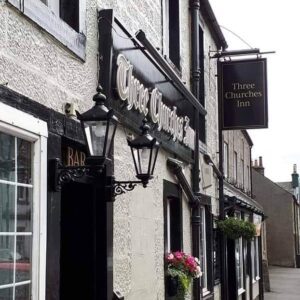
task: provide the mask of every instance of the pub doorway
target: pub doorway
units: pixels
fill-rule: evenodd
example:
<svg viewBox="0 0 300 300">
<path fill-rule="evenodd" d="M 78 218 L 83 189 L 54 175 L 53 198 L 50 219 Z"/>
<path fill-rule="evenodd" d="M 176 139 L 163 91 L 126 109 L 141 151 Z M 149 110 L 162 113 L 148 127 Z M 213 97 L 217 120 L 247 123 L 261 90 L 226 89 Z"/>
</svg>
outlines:
<svg viewBox="0 0 300 300">
<path fill-rule="evenodd" d="M 60 269 L 60 300 L 81 300 L 83 299 L 90 300 L 94 299 L 94 279 L 95 273 L 94 269 L 95 261 L 95 239 L 94 235 L 95 231 L 94 224 L 95 220 L 94 216 L 95 208 L 95 192 L 92 184 L 81 183 L 77 182 L 73 182 L 64 185 L 61 194 L 61 246 Z"/>
</svg>

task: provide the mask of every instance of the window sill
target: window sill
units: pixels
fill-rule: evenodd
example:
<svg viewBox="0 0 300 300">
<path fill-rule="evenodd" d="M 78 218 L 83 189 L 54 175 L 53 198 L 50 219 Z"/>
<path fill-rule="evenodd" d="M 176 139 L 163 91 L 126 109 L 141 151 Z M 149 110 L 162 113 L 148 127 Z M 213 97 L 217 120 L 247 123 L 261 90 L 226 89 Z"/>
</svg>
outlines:
<svg viewBox="0 0 300 300">
<path fill-rule="evenodd" d="M 22 6 L 20 0 L 8 0 L 8 2 L 14 6 L 26 16 L 51 35 L 72 52 L 82 60 L 85 61 L 86 51 L 86 36 L 81 32 L 77 32 L 71 27 L 56 15 L 44 4 L 40 1 L 32 0 L 28 0 L 24 1 Z"/>
<path fill-rule="evenodd" d="M 244 288 L 240 288 L 239 290 L 238 288 L 238 295 L 239 295 L 243 294 L 246 290 Z"/>
<path fill-rule="evenodd" d="M 213 300 L 214 298 L 214 294 L 212 292 L 208 291 L 209 292 L 203 293 L 202 299 L 205 300 Z"/>
</svg>

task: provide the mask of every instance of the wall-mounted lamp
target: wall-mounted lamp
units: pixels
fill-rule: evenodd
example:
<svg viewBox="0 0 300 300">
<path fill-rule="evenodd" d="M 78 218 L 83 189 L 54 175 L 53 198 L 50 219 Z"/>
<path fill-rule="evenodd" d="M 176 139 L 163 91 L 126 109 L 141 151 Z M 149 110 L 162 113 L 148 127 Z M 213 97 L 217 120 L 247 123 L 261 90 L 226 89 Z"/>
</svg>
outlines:
<svg viewBox="0 0 300 300">
<path fill-rule="evenodd" d="M 101 86 L 99 86 L 96 93 L 93 98 L 95 105 L 89 110 L 82 114 L 77 112 L 77 116 L 81 123 L 82 128 L 87 147 L 86 166 L 63 166 L 58 158 L 50 160 L 50 171 L 54 172 L 53 181 L 53 189 L 57 191 L 61 190 L 62 185 L 69 182 L 78 180 L 82 177 L 97 177 L 97 175 L 102 173 L 107 163 L 110 159 L 108 157 L 118 124 L 118 120 L 112 109 L 108 109 L 105 105 L 106 97 L 103 93 Z M 116 181 L 113 176 L 107 187 L 113 188 L 113 196 L 119 195 L 132 190 L 138 184 L 142 184 L 145 189 L 149 181 L 153 176 L 158 152 L 160 144 L 149 133 L 150 128 L 145 118 L 141 127 L 141 134 L 133 139 L 127 139 L 128 145 L 130 146 L 138 181 Z"/>
</svg>

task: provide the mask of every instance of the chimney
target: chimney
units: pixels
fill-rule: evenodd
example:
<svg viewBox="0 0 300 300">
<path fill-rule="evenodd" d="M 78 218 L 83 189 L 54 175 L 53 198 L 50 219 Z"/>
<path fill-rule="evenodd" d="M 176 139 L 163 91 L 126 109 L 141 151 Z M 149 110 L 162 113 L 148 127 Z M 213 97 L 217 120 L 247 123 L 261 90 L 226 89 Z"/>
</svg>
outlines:
<svg viewBox="0 0 300 300">
<path fill-rule="evenodd" d="M 297 172 L 297 166 L 295 163 L 293 166 L 292 182 L 292 188 L 294 189 L 298 187 L 299 187 L 299 174 Z"/>
<path fill-rule="evenodd" d="M 254 169 L 262 175 L 264 176 L 264 170 L 262 156 L 259 156 L 258 162 L 256 158 L 255 161 L 253 168 Z"/>
</svg>

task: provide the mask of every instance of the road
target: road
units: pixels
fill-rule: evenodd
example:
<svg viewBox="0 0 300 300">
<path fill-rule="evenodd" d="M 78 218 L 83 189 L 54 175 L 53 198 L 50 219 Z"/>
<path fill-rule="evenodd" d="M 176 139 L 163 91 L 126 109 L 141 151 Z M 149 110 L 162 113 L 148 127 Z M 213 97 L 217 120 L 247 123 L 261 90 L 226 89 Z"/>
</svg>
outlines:
<svg viewBox="0 0 300 300">
<path fill-rule="evenodd" d="M 269 269 L 270 274 L 270 278 L 271 292 L 265 293 L 264 300 L 300 300 L 300 269 L 291 268 L 275 267 L 271 266 Z"/>
</svg>

